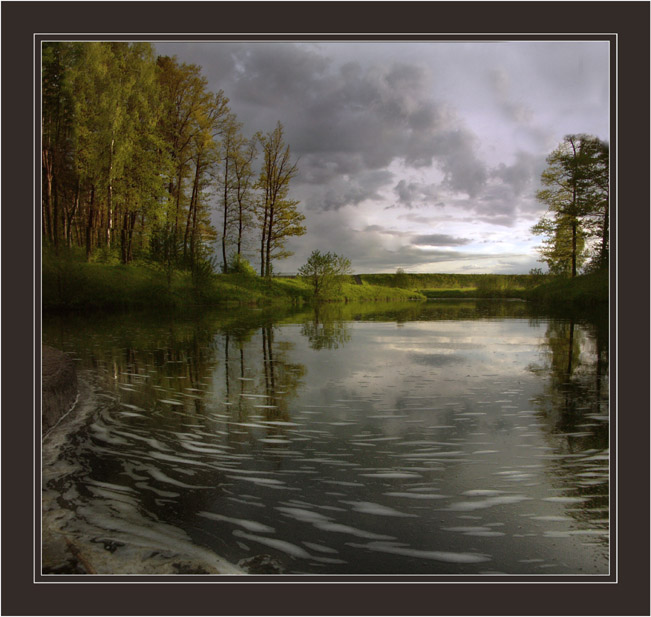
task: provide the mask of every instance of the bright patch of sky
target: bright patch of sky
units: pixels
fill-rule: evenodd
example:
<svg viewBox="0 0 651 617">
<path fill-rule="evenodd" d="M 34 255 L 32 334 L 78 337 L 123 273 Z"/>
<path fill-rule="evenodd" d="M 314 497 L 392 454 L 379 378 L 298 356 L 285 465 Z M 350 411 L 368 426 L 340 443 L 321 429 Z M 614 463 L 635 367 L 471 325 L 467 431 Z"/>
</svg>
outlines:
<svg viewBox="0 0 651 617">
<path fill-rule="evenodd" d="M 307 234 L 287 243 L 296 255 L 276 264 L 276 272 L 295 272 L 315 248 L 348 256 L 356 272 L 394 272 L 399 266 L 408 272 L 523 273 L 541 265 L 535 248 L 541 241 L 529 231 L 546 209 L 534 198 L 547 155 L 570 133 L 586 133 L 609 140 L 609 43 L 600 41 L 434 42 L 263 42 L 156 43 L 158 53 L 177 56 L 181 62 L 199 64 L 213 90 L 223 89 L 248 136 L 258 130 L 269 131 L 280 121 L 300 171 L 290 192 L 306 216 Z M 255 242 L 249 255 L 255 261 Z"/>
</svg>

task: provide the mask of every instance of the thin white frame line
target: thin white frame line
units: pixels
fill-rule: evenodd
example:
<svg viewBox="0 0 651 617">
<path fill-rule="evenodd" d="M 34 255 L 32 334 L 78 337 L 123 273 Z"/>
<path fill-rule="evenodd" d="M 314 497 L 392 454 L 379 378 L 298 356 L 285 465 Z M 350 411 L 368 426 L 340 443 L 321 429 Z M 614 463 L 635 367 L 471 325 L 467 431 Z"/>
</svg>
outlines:
<svg viewBox="0 0 651 617">
<path fill-rule="evenodd" d="M 519 581 L 485 581 L 481 580 L 445 581 L 434 580 L 424 581 L 334 581 L 336 584 L 435 584 L 439 583 L 452 584 L 458 583 L 463 584 L 498 584 L 502 583 L 513 584 L 545 584 L 549 581 L 537 580 L 541 578 L 559 576 L 572 578 L 589 576 L 599 578 L 612 576 L 612 527 L 609 523 L 609 551 L 608 574 L 573 574 L 575 573 L 557 575 L 551 574 L 485 574 L 481 575 L 473 574 L 361 574 L 354 575 L 328 574 L 321 574 L 297 575 L 293 574 L 283 575 L 268 575 L 274 577 L 274 581 L 249 580 L 249 574 L 237 575 L 210 575 L 220 579 L 212 581 L 198 580 L 189 581 L 177 580 L 154 581 L 148 580 L 138 581 L 138 584 L 154 584 L 167 583 L 178 584 L 190 582 L 194 584 L 205 583 L 211 584 L 218 583 L 231 583 L 262 584 L 269 583 L 273 584 L 284 583 L 292 584 L 297 583 L 304 584 L 329 584 L 333 581 L 289 581 L 277 580 L 283 577 L 306 576 L 337 577 L 342 576 L 352 576 L 363 577 L 367 576 L 380 577 L 393 577 L 397 576 L 412 577 L 475 577 L 479 576 L 486 577 L 539 577 L 535 580 Z M 619 58 L 618 49 L 618 33 L 475 33 L 469 34 L 453 33 L 363 33 L 364 36 L 470 36 L 551 36 L 607 36 L 614 37 L 615 51 L 615 61 L 616 65 Z M 569 39 L 565 40 L 541 39 L 529 39 L 505 41 L 488 39 L 484 41 L 465 40 L 455 41 L 450 39 L 440 40 L 419 40 L 407 39 L 403 41 L 399 40 L 376 41 L 383 44 L 402 43 L 452 43 L 456 42 L 465 43 L 502 43 L 506 42 L 517 43 L 539 43 L 551 42 L 556 43 L 587 42 L 607 42 L 610 46 L 614 41 L 593 41 L 580 39 L 575 41 Z M 244 40 L 240 41 L 232 39 L 224 40 L 207 39 L 203 40 L 194 39 L 182 40 L 164 40 L 158 41 L 147 38 L 132 37 L 127 33 L 100 33 L 104 36 L 125 36 L 130 41 L 134 41 L 170 43 L 191 43 L 214 42 L 235 43 L 239 42 L 254 43 L 293 43 L 302 42 L 298 39 L 285 40 L 277 39 L 265 41 L 255 40 Z M 33 33 L 32 40 L 33 47 L 32 51 L 33 61 L 33 81 L 32 85 L 33 97 L 33 117 L 34 123 L 32 128 L 33 140 L 33 163 L 36 159 L 35 143 L 36 133 L 36 53 L 37 43 L 36 38 L 40 36 L 46 36 L 52 33 Z M 114 581 L 85 580 L 65 581 L 56 580 L 36 581 L 36 557 L 34 553 L 32 558 L 33 568 L 33 584 L 64 584 L 93 583 L 110 584 Z M 615 530 L 616 543 L 615 552 L 615 580 L 593 580 L 579 581 L 583 584 L 609 584 L 618 583 L 619 563 L 619 541 L 618 526 Z M 34 320 L 32 330 L 33 349 L 36 350 L 36 314 L 35 310 L 36 304 L 35 300 L 36 278 L 36 242 L 34 238 L 33 245 L 33 284 L 32 284 L 34 295 L 32 303 Z M 35 467 L 32 472 L 33 482 L 32 488 L 34 494 L 32 498 L 33 502 L 33 526 L 32 530 L 33 540 L 33 549 L 36 545 L 36 505 L 35 501 L 36 475 Z M 246 35 L 242 33 L 219 33 L 215 34 L 203 33 L 198 33 L 198 36 L 275 36 L 279 33 L 255 33 Z M 348 33 L 301 33 L 301 36 L 352 36 L 363 35 L 360 33 L 352 34 Z M 160 577 L 171 576 L 164 574 L 154 575 L 132 574 L 102 574 L 96 576 L 121 577 L 137 577 L 148 576 Z M 608 64 L 609 86 L 609 109 L 608 118 L 610 135 L 611 114 L 610 95 L 612 94 L 611 73 L 611 63 L 609 58 Z M 35 430 L 36 371 L 35 369 L 32 380 L 34 391 L 32 396 L 33 404 L 33 432 Z M 363 40 L 345 39 L 340 41 L 332 40 L 320 41 L 326 43 L 349 43 L 353 42 L 368 43 L 375 43 L 371 40 Z M 36 180 L 38 173 L 35 167 L 33 171 L 33 211 L 36 212 Z M 618 420 L 618 404 L 619 400 L 618 375 L 618 370 L 615 378 L 616 390 L 616 399 L 615 411 Z M 616 224 L 616 256 L 618 256 L 618 234 L 619 230 L 618 219 L 619 210 L 617 206 L 615 214 Z M 43 457 L 42 446 L 40 450 L 41 472 L 41 489 L 40 493 L 41 519 L 42 525 L 42 473 Z M 616 334 L 615 341 L 615 357 L 618 358 L 618 325 L 616 322 L 615 327 Z M 618 102 L 618 88 L 619 72 L 616 70 L 615 87 L 615 101 Z M 615 167 L 616 185 L 616 205 L 618 205 L 618 167 L 616 163 Z M 615 118 L 616 134 L 616 152 L 618 149 L 618 132 L 619 124 L 617 114 Z M 617 498 L 615 504 L 616 522 L 619 523 L 619 501 Z M 615 302 L 618 310 L 618 280 L 615 280 Z M 32 461 L 36 458 L 36 441 L 35 437 L 32 446 Z M 83 33 L 56 33 L 59 37 L 79 35 Z M 619 470 L 618 462 L 619 448 L 616 446 L 615 453 L 616 469 Z M 555 584 L 562 584 L 567 583 L 576 584 L 576 581 L 570 580 L 568 581 L 551 581 Z M 44 42 L 55 42 L 62 39 L 44 39 L 39 41 L 40 46 Z M 154 33 L 153 37 L 159 35 L 176 36 L 176 33 Z M 612 486 L 609 481 L 609 510 L 611 504 Z M 612 460 L 609 456 L 609 477 L 612 470 Z M 611 446 L 611 425 L 609 419 L 609 443 Z M 34 222 L 42 217 L 42 213 L 39 208 L 39 216 L 34 216 Z M 34 357 L 34 370 L 38 362 L 40 366 L 40 360 Z M 94 42 L 93 39 L 82 39 L 78 42 Z M 42 131 L 39 140 L 39 145 L 42 149 Z M 195 576 L 197 575 L 172 575 L 176 577 Z M 284 33 L 277 36 L 290 36 L 292 33 Z M 618 498 L 619 488 L 616 481 L 616 494 Z M 609 387 L 612 379 L 611 373 L 609 369 Z M 40 576 L 72 576 L 70 575 L 44 575 Z M 609 270 L 609 290 L 611 282 L 611 275 Z M 611 312 L 609 307 L 609 333 Z M 41 556 L 42 554 L 42 528 L 41 530 Z M 122 583 L 129 583 L 132 581 L 118 581 Z M 94 36 L 96 33 L 89 33 L 88 36 Z M 247 580 L 241 580 L 242 576 L 247 577 Z M 42 235 L 41 237 L 41 254 L 42 252 Z M 42 405 L 42 390 L 40 398 Z M 619 440 L 619 430 L 616 436 Z M 103 37 L 96 40 L 103 41 Z M 42 302 L 41 304 L 41 317 L 42 315 Z M 315 42 L 311 38 L 309 42 Z M 140 37 L 144 36 L 139 32 Z M 37 233 L 34 228 L 33 233 Z M 617 258 L 617 268 L 619 267 Z M 193 33 L 184 33 L 188 35 Z M 609 228 L 609 237 L 611 232 Z"/>
</svg>

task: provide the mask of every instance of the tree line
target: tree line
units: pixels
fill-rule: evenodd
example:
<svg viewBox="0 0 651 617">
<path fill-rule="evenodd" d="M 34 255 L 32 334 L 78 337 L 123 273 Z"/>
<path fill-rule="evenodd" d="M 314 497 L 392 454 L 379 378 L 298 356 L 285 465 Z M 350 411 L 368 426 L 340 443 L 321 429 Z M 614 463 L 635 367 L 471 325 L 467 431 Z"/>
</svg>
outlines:
<svg viewBox="0 0 651 617">
<path fill-rule="evenodd" d="M 572 134 L 565 137 L 563 141 L 547 158 L 547 167 L 540 178 L 544 188 L 537 192 L 537 199 L 548 206 L 548 211 L 532 229 L 533 233 L 544 237 L 540 249 L 541 261 L 545 262 L 552 274 L 574 277 L 582 270 L 591 271 L 607 268 L 609 259 L 609 147 L 607 143 L 593 136 L 582 134 Z"/>
<path fill-rule="evenodd" d="M 212 263 L 215 252 L 219 253 L 223 272 L 239 268 L 252 249 L 258 255 L 261 276 L 271 276 L 273 261 L 291 255 L 285 246 L 288 238 L 305 233 L 304 216 L 298 209 L 299 202 L 289 197 L 290 182 L 298 174 L 280 121 L 273 130 L 246 136 L 223 91 L 211 92 L 199 65 L 181 63 L 174 57 L 156 56 L 152 44 L 141 42 L 47 42 L 42 47 L 42 231 L 44 246 L 81 248 L 88 260 L 113 257 L 128 265 L 136 258 L 151 259 L 165 267 L 169 277 L 177 267 L 194 271 Z M 221 222 L 217 230 L 210 215 L 217 207 Z"/>
</svg>

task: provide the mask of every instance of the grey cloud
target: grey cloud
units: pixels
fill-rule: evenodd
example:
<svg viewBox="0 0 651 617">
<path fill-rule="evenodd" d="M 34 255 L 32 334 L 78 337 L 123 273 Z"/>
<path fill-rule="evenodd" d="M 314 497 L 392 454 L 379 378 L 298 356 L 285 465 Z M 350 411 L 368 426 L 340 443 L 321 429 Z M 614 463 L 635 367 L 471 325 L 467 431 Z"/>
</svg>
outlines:
<svg viewBox="0 0 651 617">
<path fill-rule="evenodd" d="M 262 106 L 267 106 L 285 103 L 294 104 L 294 101 L 307 99 L 318 90 L 318 86 L 329 65 L 329 60 L 320 54 L 306 48 L 274 43 L 257 43 L 236 47 L 233 54 L 236 70 L 234 88 L 234 94 L 238 97 Z"/>
<path fill-rule="evenodd" d="M 390 229 L 384 226 L 380 225 L 368 225 L 361 231 L 368 233 L 378 233 L 394 237 L 404 237 L 411 236 L 411 232 L 402 231 L 394 229 Z"/>
<path fill-rule="evenodd" d="M 433 184 L 426 184 L 415 182 L 409 182 L 403 179 L 394 186 L 394 191 L 398 196 L 398 200 L 401 205 L 411 208 L 417 205 L 421 205 L 425 203 L 439 202 L 439 198 L 440 190 Z"/>
<path fill-rule="evenodd" d="M 336 210 L 349 205 L 356 205 L 368 199 L 381 199 L 378 191 L 392 180 L 394 174 L 385 170 L 372 170 L 359 173 L 353 177 L 343 176 L 336 177 L 323 187 L 315 187 L 311 197 L 307 204 L 308 209 Z"/>
<path fill-rule="evenodd" d="M 470 243 L 470 239 L 454 237 L 450 235 L 442 234 L 430 234 L 428 235 L 419 235 L 412 238 L 412 244 L 419 246 L 461 246 Z"/>
<path fill-rule="evenodd" d="M 522 195 L 525 191 L 529 191 L 533 192 L 533 188 L 537 183 L 545 166 L 545 157 L 540 155 L 536 156 L 527 152 L 519 151 L 516 154 L 516 159 L 513 165 L 508 166 L 502 163 L 498 167 L 491 171 L 491 176 L 499 179 L 510 186 L 516 196 Z"/>
<path fill-rule="evenodd" d="M 439 164 L 445 175 L 444 186 L 456 192 L 462 192 L 474 197 L 480 192 L 487 180 L 487 171 L 485 166 L 477 157 L 474 151 L 475 145 L 475 137 L 466 131 L 458 130 L 447 131 L 438 137 L 436 147 L 439 157 Z"/>
<path fill-rule="evenodd" d="M 317 154 L 309 154 L 300 158 L 298 182 L 310 184 L 325 184 L 335 179 L 345 176 L 352 176 L 365 171 L 365 166 L 363 158 L 360 154 L 356 153 L 341 152 L 325 156 Z"/>
<path fill-rule="evenodd" d="M 324 207 L 333 208 L 360 203 L 367 193 L 363 187 L 344 191 L 338 184 L 341 173 L 358 174 L 365 170 L 382 170 L 398 159 L 415 168 L 436 164 L 444 171 L 446 188 L 476 196 L 486 180 L 486 172 L 475 151 L 475 138 L 463 125 L 452 109 L 434 98 L 428 73 L 414 62 L 389 62 L 373 65 L 351 62 L 338 67 L 326 56 L 327 46 L 320 48 L 304 44 L 255 43 L 251 44 L 215 44 L 201 49 L 212 53 L 214 59 L 203 64 L 213 87 L 223 88 L 239 118 L 245 122 L 247 132 L 271 129 L 279 119 L 285 126 L 287 139 L 295 156 L 300 157 L 298 182 L 315 185 L 330 185 L 319 198 Z"/>
<path fill-rule="evenodd" d="M 240 51 L 235 56 L 243 67 L 235 85 L 237 95 L 262 106 L 278 104 L 279 97 L 286 105 L 285 109 L 292 118 L 292 145 L 300 155 L 319 155 L 322 167 L 337 166 L 331 159 L 345 153 L 358 153 L 368 169 L 384 168 L 397 158 L 415 167 L 429 166 L 436 160 L 446 172 L 449 186 L 475 195 L 486 175 L 474 152 L 474 138 L 461 124 L 453 112 L 443 104 L 436 103 L 427 89 L 427 78 L 423 69 L 414 65 L 396 63 L 386 66 L 363 67 L 355 63 L 348 63 L 337 71 L 329 70 L 329 64 L 315 52 L 298 46 L 283 47 L 277 51 L 270 46 Z"/>
</svg>

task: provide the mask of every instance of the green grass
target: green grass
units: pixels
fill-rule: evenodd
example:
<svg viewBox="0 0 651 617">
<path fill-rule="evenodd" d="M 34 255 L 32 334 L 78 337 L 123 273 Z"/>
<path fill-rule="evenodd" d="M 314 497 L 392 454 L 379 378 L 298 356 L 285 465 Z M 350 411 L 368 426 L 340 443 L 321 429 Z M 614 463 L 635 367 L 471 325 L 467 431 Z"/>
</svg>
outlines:
<svg viewBox="0 0 651 617">
<path fill-rule="evenodd" d="M 360 285 L 352 283 L 343 283 L 340 298 L 348 302 L 366 302 L 416 300 L 424 300 L 424 295 L 417 291 L 364 283 Z"/>
<path fill-rule="evenodd" d="M 204 274 L 198 282 L 188 272 L 174 271 L 170 285 L 163 270 L 146 263 L 124 264 L 88 263 L 76 256 L 65 258 L 44 255 L 42 267 L 42 304 L 44 310 L 71 309 L 183 309 L 194 306 L 248 305 L 263 306 L 278 304 L 301 306 L 313 302 L 312 293 L 308 284 L 296 277 L 262 278 L 251 273 Z M 410 280 L 407 287 L 395 286 L 396 274 L 360 275 L 361 285 L 349 276 L 331 302 L 339 303 L 404 301 L 431 298 L 521 298 L 541 304 L 588 305 L 604 303 L 608 301 L 608 278 L 607 271 L 569 279 L 551 279 L 541 285 L 533 286 L 541 279 L 525 275 L 404 275 L 396 280 Z M 420 282 L 421 287 L 411 287 Z"/>
<path fill-rule="evenodd" d="M 578 276 L 574 278 L 556 278 L 533 289 L 527 290 L 524 296 L 528 301 L 549 305 L 571 305 L 585 307 L 599 305 L 607 305 L 609 297 L 609 282 L 608 271 L 604 270 L 595 273 Z"/>
<path fill-rule="evenodd" d="M 259 306 L 281 304 L 301 305 L 313 301 L 310 287 L 299 278 L 277 278 L 267 279 L 249 274 L 205 274 L 200 281 L 194 280 L 189 272 L 174 272 L 169 283 L 163 270 L 144 263 L 126 265 L 116 264 L 91 263 L 75 258 L 56 258 L 44 257 L 42 268 L 42 305 L 44 310 L 124 309 L 156 308 L 167 309 L 182 309 L 194 306 L 246 305 Z M 364 284 L 344 283 L 338 296 L 331 300 L 335 302 L 405 300 L 424 297 L 416 291 Z"/>
<path fill-rule="evenodd" d="M 496 274 L 454 274 L 432 273 L 403 273 L 399 274 L 387 273 L 385 274 L 364 274 L 360 275 L 361 280 L 365 283 L 390 287 L 399 287 L 418 290 L 488 290 L 520 289 L 531 288 L 539 283 L 539 276 L 527 274 L 518 275 Z"/>
<path fill-rule="evenodd" d="M 484 299 L 489 298 L 524 298 L 524 288 L 519 287 L 515 287 L 500 289 L 492 289 L 494 288 L 483 289 L 475 287 L 469 288 L 457 289 L 428 289 L 420 290 L 425 297 L 433 299 L 442 298 L 480 298 Z"/>
</svg>

